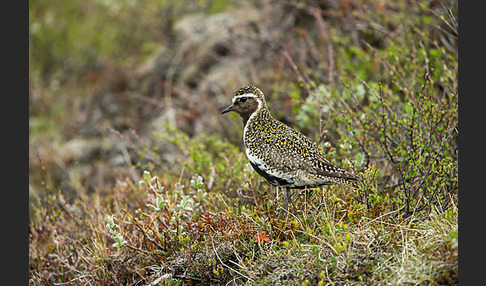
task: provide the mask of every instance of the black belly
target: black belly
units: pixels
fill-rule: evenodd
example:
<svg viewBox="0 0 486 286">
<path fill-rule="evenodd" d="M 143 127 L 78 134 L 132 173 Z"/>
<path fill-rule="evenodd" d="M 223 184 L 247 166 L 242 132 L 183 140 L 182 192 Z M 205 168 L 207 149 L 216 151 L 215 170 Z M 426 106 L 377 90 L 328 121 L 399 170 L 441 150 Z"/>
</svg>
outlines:
<svg viewBox="0 0 486 286">
<path fill-rule="evenodd" d="M 261 169 L 258 165 L 250 161 L 251 164 L 255 171 L 256 169 L 257 173 L 264 177 L 269 183 L 275 186 L 283 186 L 283 187 L 291 185 L 293 182 L 270 174 Z"/>
</svg>

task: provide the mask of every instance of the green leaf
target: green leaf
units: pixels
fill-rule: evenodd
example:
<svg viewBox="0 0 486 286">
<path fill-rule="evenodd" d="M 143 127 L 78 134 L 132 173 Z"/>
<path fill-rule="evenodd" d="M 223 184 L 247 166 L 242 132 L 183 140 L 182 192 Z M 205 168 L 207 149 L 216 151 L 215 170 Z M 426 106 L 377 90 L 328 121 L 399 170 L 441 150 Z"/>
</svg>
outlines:
<svg viewBox="0 0 486 286">
<path fill-rule="evenodd" d="M 413 116 L 414 109 L 411 103 L 409 102 L 408 101 L 405 105 L 404 109 L 406 114 L 407 114 L 409 118 L 412 118 Z"/>
<path fill-rule="evenodd" d="M 151 180 L 151 175 L 149 171 L 145 170 L 144 170 L 143 174 L 143 178 L 146 182 L 150 182 Z"/>
<path fill-rule="evenodd" d="M 363 165 L 364 161 L 364 155 L 362 153 L 358 153 L 358 155 L 357 153 L 355 157 L 355 161 L 354 163 L 355 167 L 361 167 Z"/>
</svg>

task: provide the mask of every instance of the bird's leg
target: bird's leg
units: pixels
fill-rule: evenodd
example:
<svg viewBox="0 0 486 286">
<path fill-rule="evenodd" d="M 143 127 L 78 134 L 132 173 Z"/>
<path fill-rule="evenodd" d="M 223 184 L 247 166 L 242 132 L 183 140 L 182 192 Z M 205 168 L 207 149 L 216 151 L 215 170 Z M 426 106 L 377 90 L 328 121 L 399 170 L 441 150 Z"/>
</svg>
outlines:
<svg viewBox="0 0 486 286">
<path fill-rule="evenodd" d="M 288 205 L 290 198 L 290 188 L 286 187 L 284 188 L 283 199 L 283 204 L 281 209 L 279 213 L 278 219 L 281 220 L 279 219 L 283 216 L 285 216 L 285 220 L 287 218 L 288 214 Z"/>
<path fill-rule="evenodd" d="M 313 189 L 306 189 L 308 188 L 305 189 L 306 193 L 306 199 L 309 204 L 311 204 L 311 198 L 313 193 Z"/>
<path fill-rule="evenodd" d="M 319 190 L 322 195 L 321 194 L 320 200 L 318 206 L 318 211 L 319 213 L 323 205 L 324 195 L 323 191 L 324 193 L 324 191 L 322 187 L 319 187 Z"/>
<path fill-rule="evenodd" d="M 292 196 L 292 200 L 293 200 L 297 197 L 303 197 L 303 198 L 308 200 L 312 195 L 313 193 L 313 189 L 308 189 L 306 186 L 303 190 L 297 193 Z"/>
</svg>

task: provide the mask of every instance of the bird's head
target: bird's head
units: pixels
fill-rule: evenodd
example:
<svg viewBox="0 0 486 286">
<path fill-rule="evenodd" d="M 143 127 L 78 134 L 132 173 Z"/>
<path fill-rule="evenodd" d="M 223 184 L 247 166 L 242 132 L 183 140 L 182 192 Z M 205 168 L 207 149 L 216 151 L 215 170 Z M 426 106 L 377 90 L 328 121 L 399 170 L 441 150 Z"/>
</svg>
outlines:
<svg viewBox="0 0 486 286">
<path fill-rule="evenodd" d="M 224 114 L 228 112 L 233 111 L 239 114 L 243 118 L 244 124 L 252 114 L 266 107 L 265 99 L 263 92 L 259 89 L 255 87 L 250 85 L 246 85 L 235 92 L 232 99 L 232 104 L 223 110 L 220 114 Z"/>
</svg>

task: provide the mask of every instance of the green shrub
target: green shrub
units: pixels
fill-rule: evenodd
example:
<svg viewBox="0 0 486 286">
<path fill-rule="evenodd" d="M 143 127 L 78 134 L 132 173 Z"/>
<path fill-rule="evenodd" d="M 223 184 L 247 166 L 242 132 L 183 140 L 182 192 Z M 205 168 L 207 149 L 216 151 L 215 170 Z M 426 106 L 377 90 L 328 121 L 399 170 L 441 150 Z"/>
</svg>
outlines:
<svg viewBox="0 0 486 286">
<path fill-rule="evenodd" d="M 336 37 L 336 76 L 339 81 L 329 85 L 309 83 L 301 91 L 294 85 L 291 97 L 295 103 L 294 114 L 302 128 L 313 126 L 316 141 L 323 143 L 326 156 L 332 160 L 336 157 L 340 157 L 346 168 L 354 168 L 366 177 L 373 177 L 356 197 L 371 209 L 378 195 L 385 199 L 379 204 L 385 203 L 403 217 L 430 212 L 432 204 L 444 212 L 457 199 L 458 183 L 457 158 L 458 152 L 458 94 L 457 71 L 457 25 L 449 10 L 440 15 L 424 5 L 415 7 L 397 5 L 405 13 L 416 13 L 421 16 L 396 19 L 380 13 L 364 13 L 359 15 L 373 24 L 377 19 L 368 17 L 380 17 L 394 32 L 393 38 L 381 39 L 387 42 L 380 45 L 363 40 L 363 46 L 353 46 L 351 50 L 342 49 L 350 39 L 346 37 Z"/>
</svg>

